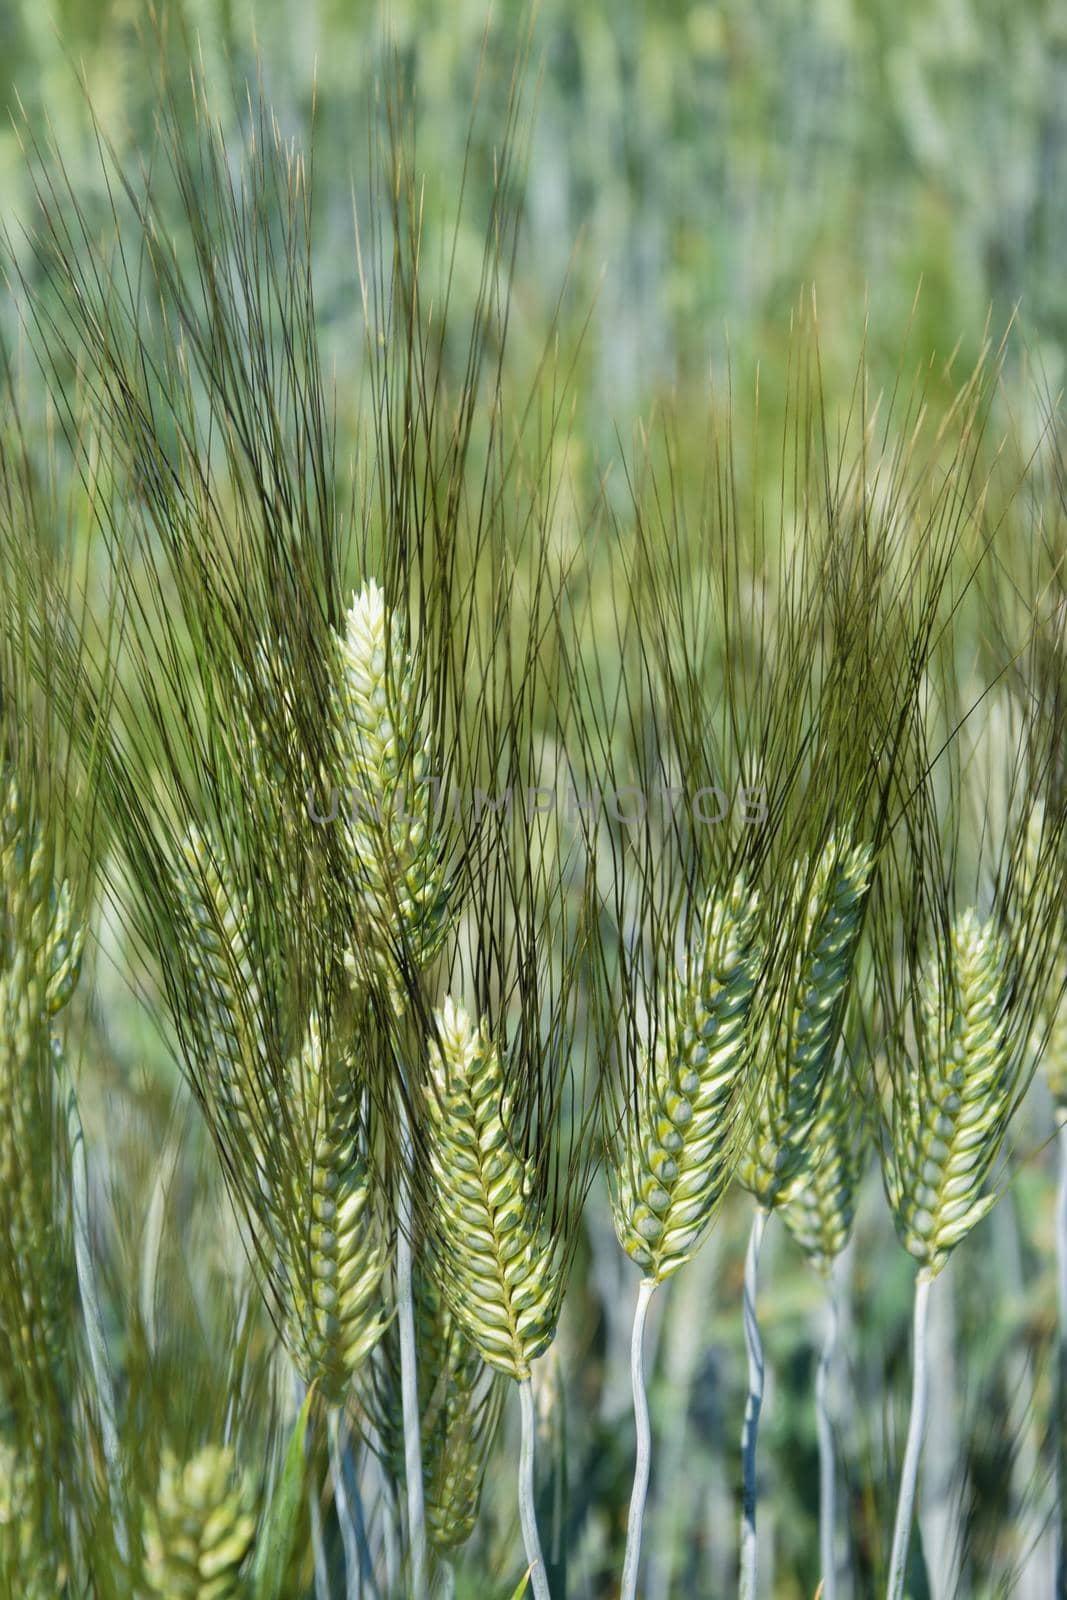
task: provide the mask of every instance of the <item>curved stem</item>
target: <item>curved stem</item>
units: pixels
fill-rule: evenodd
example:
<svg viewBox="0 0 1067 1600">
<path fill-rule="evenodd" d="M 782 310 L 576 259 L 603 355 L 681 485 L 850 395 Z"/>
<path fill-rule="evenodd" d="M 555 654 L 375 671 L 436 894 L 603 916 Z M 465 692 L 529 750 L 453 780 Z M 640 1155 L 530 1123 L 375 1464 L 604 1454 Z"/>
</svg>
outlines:
<svg viewBox="0 0 1067 1600">
<path fill-rule="evenodd" d="M 764 1359 L 756 1311 L 759 1258 L 769 1213 L 758 1207 L 753 1219 L 746 1256 L 743 1303 L 743 1319 L 748 1367 L 748 1390 L 742 1436 L 743 1495 L 742 1510 L 739 1600 L 755 1600 L 757 1575 L 756 1511 L 757 1507 L 757 1436 L 764 1389 Z"/>
<path fill-rule="evenodd" d="M 398 1190 L 397 1294 L 397 1316 L 400 1350 L 402 1407 L 405 1450 L 405 1468 L 410 1556 L 411 1600 L 426 1600 L 426 1574 L 427 1552 L 415 1327 L 411 1248 L 412 1206 L 411 1188 L 412 1146 L 406 1106 L 402 1090 L 397 1096 L 401 1136 L 401 1154 Z"/>
<path fill-rule="evenodd" d="M 54 1058 L 65 1105 L 70 1160 L 71 1206 L 76 1270 L 96 1395 L 110 1506 L 116 1548 L 124 1563 L 130 1557 L 125 1515 L 121 1450 L 117 1425 L 113 1378 L 92 1260 L 89 1217 L 89 1188 L 85 1139 L 76 1095 L 65 1057 L 59 1047 L 54 1045 Z"/>
<path fill-rule="evenodd" d="M 829 1394 L 830 1382 L 838 1334 L 838 1290 L 835 1276 L 832 1269 L 829 1277 L 824 1338 L 816 1375 L 815 1394 L 820 1472 L 820 1541 L 822 1600 L 835 1600 L 836 1587 L 835 1523 L 836 1519 L 836 1476 L 835 1441 Z"/>
<path fill-rule="evenodd" d="M 530 1582 L 535 1600 L 551 1600 L 536 1520 L 534 1464 L 535 1418 L 533 1390 L 531 1381 L 528 1377 L 519 1383 L 521 1415 L 521 1443 L 519 1477 L 519 1508 L 526 1559 L 530 1567 Z"/>
<path fill-rule="evenodd" d="M 631 1372 L 637 1447 L 634 1479 L 629 1510 L 626 1546 L 620 1600 L 636 1600 L 644 1515 L 650 1473 L 651 1433 L 644 1370 L 644 1336 L 648 1307 L 656 1284 L 655 1280 L 644 1278 L 639 1286 L 631 1342 Z"/>
<path fill-rule="evenodd" d="M 921 1275 L 916 1281 L 913 1320 L 913 1379 L 910 1418 L 895 1523 L 887 1595 L 887 1600 L 902 1600 L 906 1573 L 927 1404 L 928 1380 L 926 1342 L 928 1300 L 932 1279 Z"/>
<path fill-rule="evenodd" d="M 1056 1219 L 1056 1271 L 1058 1318 L 1057 1341 L 1057 1413 L 1056 1424 L 1058 1532 L 1057 1553 L 1057 1594 L 1067 1593 L 1067 1120 L 1061 1122 L 1058 1134 L 1059 1168 Z"/>
</svg>

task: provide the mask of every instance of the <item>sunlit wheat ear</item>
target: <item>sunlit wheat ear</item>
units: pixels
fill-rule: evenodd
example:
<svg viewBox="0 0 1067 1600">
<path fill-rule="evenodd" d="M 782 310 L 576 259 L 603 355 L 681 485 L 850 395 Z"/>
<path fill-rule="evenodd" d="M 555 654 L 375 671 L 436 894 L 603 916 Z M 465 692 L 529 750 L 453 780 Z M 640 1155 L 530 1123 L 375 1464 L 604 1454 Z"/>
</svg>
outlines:
<svg viewBox="0 0 1067 1600">
<path fill-rule="evenodd" d="M 515 1151 L 509 1129 L 510 1097 L 506 1094 L 498 1047 L 450 998 L 435 1015 L 437 1037 L 431 1049 L 432 1089 L 428 1096 L 432 1166 L 439 1209 L 443 1276 L 449 1299 L 469 1338 L 490 1365 L 518 1381 L 529 1378 L 530 1363 L 549 1346 L 555 1332 L 560 1284 L 551 1235 L 539 1214 L 533 1192 L 532 1164 Z"/>
<path fill-rule="evenodd" d="M 905 1103 L 894 1107 L 889 1188 L 898 1234 L 926 1278 L 941 1271 L 952 1249 L 991 1208 L 996 1196 L 981 1193 L 1000 1148 L 1016 1099 L 1007 1003 L 1006 947 L 994 927 L 968 909 L 952 925 L 947 964 L 931 960 L 921 980 L 919 1069 L 909 1076 Z"/>
<path fill-rule="evenodd" d="M 609 1174 L 616 1231 L 624 1249 L 652 1281 L 660 1282 L 681 1267 L 701 1241 L 732 1174 L 737 1150 L 738 1110 L 747 1082 L 746 1035 L 759 964 L 756 896 L 737 883 L 727 892 L 712 898 L 673 1008 L 654 1055 L 642 1060 L 639 1107 L 628 1106 L 628 1123 L 614 1143 Z"/>
<path fill-rule="evenodd" d="M 866 844 L 847 851 L 832 837 L 811 876 L 798 868 L 795 875 L 797 894 L 806 894 L 804 913 L 789 971 L 780 976 L 771 972 L 770 981 L 781 989 L 782 1007 L 771 1006 L 776 1025 L 773 1039 L 767 1041 L 767 1074 L 748 1155 L 740 1170 L 741 1179 L 765 1211 L 773 1209 L 803 1168 L 835 1049 L 839 1021 L 847 995 L 872 867 L 872 851 Z"/>
<path fill-rule="evenodd" d="M 290 1331 L 294 1354 L 307 1382 L 318 1381 L 323 1398 L 332 1405 L 343 1401 L 353 1374 L 381 1336 L 385 1323 L 381 1286 L 386 1257 L 373 1202 L 372 1174 L 365 1150 L 365 1135 L 358 1081 L 351 1055 L 326 1046 L 317 1019 L 311 1019 L 299 1059 L 292 1064 L 293 1118 L 298 1143 L 287 1193 L 277 1199 L 282 1222 L 292 1325 Z"/>
<path fill-rule="evenodd" d="M 826 1275 L 850 1238 L 855 1215 L 856 1199 L 866 1154 L 862 1106 L 846 1063 L 837 1063 L 828 1082 L 811 1132 L 808 1159 L 785 1196 L 780 1213 L 793 1237 L 817 1270 Z"/>
<path fill-rule="evenodd" d="M 381 590 L 372 579 L 353 599 L 337 649 L 334 706 L 344 770 L 342 805 L 367 932 L 374 944 L 369 956 L 401 1004 L 403 993 L 398 970 L 400 963 L 422 969 L 438 953 L 447 931 L 449 897 L 443 842 L 435 823 L 435 793 L 410 659 L 402 648 L 398 625 L 392 625 Z M 352 956 L 353 978 L 363 978 Z"/>
<path fill-rule="evenodd" d="M 183 1465 L 169 1451 L 164 1454 L 155 1502 L 146 1515 L 144 1572 L 150 1600 L 233 1600 L 243 1592 L 242 1569 L 252 1546 L 256 1524 L 254 1496 L 248 1481 L 236 1473 L 232 1451 L 208 1446 Z"/>
</svg>

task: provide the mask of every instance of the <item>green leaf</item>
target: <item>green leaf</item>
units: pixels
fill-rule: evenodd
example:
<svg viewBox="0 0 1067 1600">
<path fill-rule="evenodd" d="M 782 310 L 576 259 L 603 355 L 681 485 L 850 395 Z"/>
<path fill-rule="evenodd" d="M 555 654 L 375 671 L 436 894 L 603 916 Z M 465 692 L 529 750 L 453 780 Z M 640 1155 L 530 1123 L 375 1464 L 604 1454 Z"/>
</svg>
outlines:
<svg viewBox="0 0 1067 1600">
<path fill-rule="evenodd" d="M 532 1567 L 530 1567 L 524 1575 L 516 1589 L 511 1596 L 511 1600 L 522 1600 L 526 1592 Z"/>
<path fill-rule="evenodd" d="M 258 1540 L 252 1571 L 252 1600 L 280 1600 L 292 1557 L 305 1499 L 307 1472 L 305 1443 L 310 1411 L 315 1392 L 313 1385 L 307 1392 L 288 1444 L 283 1469 L 274 1491 Z"/>
</svg>

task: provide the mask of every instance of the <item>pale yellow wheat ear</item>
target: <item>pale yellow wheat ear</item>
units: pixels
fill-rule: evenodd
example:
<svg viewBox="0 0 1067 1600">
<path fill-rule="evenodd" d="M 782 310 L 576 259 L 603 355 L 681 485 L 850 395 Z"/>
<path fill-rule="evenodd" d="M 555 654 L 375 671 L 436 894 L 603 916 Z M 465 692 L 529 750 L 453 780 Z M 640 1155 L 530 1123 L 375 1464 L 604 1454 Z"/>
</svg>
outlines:
<svg viewBox="0 0 1067 1600">
<path fill-rule="evenodd" d="M 370 943 L 349 953 L 350 970 L 357 985 L 365 980 L 364 962 L 383 979 L 400 1010 L 406 997 L 401 972 L 425 967 L 440 950 L 450 923 L 447 868 L 442 832 L 437 826 L 437 791 L 430 765 L 411 659 L 403 647 L 398 624 L 390 616 L 382 591 L 372 578 L 353 598 L 338 645 L 333 701 L 343 767 L 340 804 L 362 911 L 361 933 Z"/>
<path fill-rule="evenodd" d="M 983 923 L 972 909 L 953 920 L 946 960 L 931 959 L 922 975 L 919 1011 L 919 1058 L 907 1080 L 907 1091 L 894 1104 L 888 1186 L 898 1234 L 926 1278 L 942 1270 L 952 1249 L 991 1208 L 997 1197 L 981 1193 L 999 1152 L 1017 1099 L 1007 1007 L 1009 986 L 1006 945 L 991 922 Z"/>
<path fill-rule="evenodd" d="M 809 1153 L 803 1167 L 786 1194 L 780 1213 L 789 1231 L 816 1270 L 827 1275 L 851 1236 L 867 1147 L 863 1102 L 846 1061 L 839 1059 L 826 1086 L 811 1133 Z"/>
<path fill-rule="evenodd" d="M 387 1321 L 381 1288 L 387 1256 L 373 1199 L 373 1174 L 368 1154 L 359 1079 L 352 1054 L 325 1040 L 317 1018 L 311 1017 L 300 1054 L 291 1065 L 292 1100 L 291 1113 L 296 1143 L 285 1192 L 276 1198 L 288 1297 L 289 1339 L 293 1354 L 307 1383 L 316 1381 L 327 1404 L 343 1401 L 355 1371 L 380 1338 Z"/>
<path fill-rule="evenodd" d="M 207 1446 L 183 1464 L 169 1451 L 164 1453 L 156 1496 L 146 1515 L 144 1573 L 148 1600 L 234 1600 L 244 1592 L 243 1571 L 256 1530 L 255 1498 L 248 1480 L 237 1473 L 231 1450 Z"/>
<path fill-rule="evenodd" d="M 438 1208 L 442 1285 L 468 1337 L 492 1367 L 521 1382 L 529 1377 L 531 1362 L 546 1349 L 554 1336 L 561 1285 L 552 1236 L 536 1201 L 532 1162 L 516 1150 L 509 1125 L 511 1102 L 506 1092 L 498 1047 L 450 997 L 435 1015 L 435 1035 L 430 1052 L 431 1085 L 427 1097 L 431 1165 Z"/>
<path fill-rule="evenodd" d="M 779 993 L 779 1002 L 770 1006 L 769 1036 L 764 1042 L 765 1077 L 748 1153 L 740 1169 L 740 1178 L 766 1212 L 778 1205 L 804 1166 L 823 1091 L 832 1065 L 843 1007 L 846 1001 L 874 858 L 867 844 L 850 849 L 832 836 L 814 868 L 795 871 L 796 895 L 805 897 L 797 935 L 783 973 L 769 973 L 769 980 Z"/>
<path fill-rule="evenodd" d="M 703 1238 L 733 1173 L 738 1151 L 739 1111 L 747 1089 L 747 1027 L 758 974 L 759 952 L 756 896 L 739 883 L 712 897 L 656 1049 L 641 1059 L 637 1105 L 627 1100 L 625 1125 L 612 1143 L 609 1177 L 615 1226 L 621 1245 L 649 1279 L 660 1283 L 685 1263 Z"/>
</svg>

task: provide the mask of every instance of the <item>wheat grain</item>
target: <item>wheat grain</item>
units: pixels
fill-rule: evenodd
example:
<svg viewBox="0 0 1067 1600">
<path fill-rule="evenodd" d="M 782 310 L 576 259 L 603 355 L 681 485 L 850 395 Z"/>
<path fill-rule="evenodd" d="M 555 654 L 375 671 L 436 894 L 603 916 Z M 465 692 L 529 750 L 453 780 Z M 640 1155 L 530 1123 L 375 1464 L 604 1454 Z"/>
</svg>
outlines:
<svg viewBox="0 0 1067 1600">
<path fill-rule="evenodd" d="M 839 1061 L 832 1072 L 810 1135 L 810 1150 L 804 1166 L 785 1195 L 780 1211 L 787 1228 L 816 1270 L 828 1276 L 834 1261 L 848 1242 L 854 1222 L 857 1192 L 865 1158 L 862 1103 L 846 1063 Z"/>
</svg>

